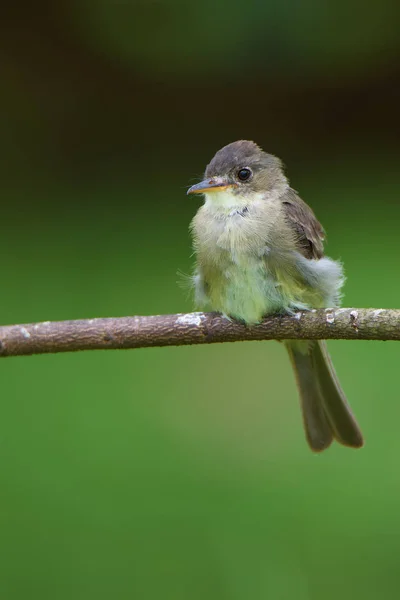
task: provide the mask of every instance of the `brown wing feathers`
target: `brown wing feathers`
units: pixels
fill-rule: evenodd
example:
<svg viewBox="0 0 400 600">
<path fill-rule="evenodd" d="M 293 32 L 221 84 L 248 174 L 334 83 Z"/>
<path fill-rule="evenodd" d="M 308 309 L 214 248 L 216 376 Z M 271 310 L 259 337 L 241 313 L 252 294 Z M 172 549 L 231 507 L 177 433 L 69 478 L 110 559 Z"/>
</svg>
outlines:
<svg viewBox="0 0 400 600">
<path fill-rule="evenodd" d="M 285 194 L 282 201 L 286 214 L 287 219 L 297 236 L 298 240 L 298 249 L 306 258 L 313 259 L 320 259 L 323 255 L 323 241 L 325 236 L 324 231 L 321 225 L 318 221 L 310 207 L 290 188 Z"/>
</svg>

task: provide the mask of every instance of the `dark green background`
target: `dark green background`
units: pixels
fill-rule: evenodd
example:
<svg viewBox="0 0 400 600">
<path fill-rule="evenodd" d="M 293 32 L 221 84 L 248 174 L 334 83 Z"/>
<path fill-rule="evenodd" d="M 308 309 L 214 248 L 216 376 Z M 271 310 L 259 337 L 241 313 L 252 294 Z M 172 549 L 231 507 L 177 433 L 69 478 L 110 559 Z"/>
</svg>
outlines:
<svg viewBox="0 0 400 600">
<path fill-rule="evenodd" d="M 63 319 L 191 311 L 191 303 L 179 286 L 177 271 L 190 272 L 192 263 L 188 225 L 200 201 L 184 195 L 218 148 L 238 138 L 251 138 L 284 160 L 293 185 L 313 208 L 329 233 L 328 253 L 346 263 L 346 306 L 398 307 L 400 294 L 398 235 L 400 212 L 399 154 L 400 46 L 396 3 L 280 1 L 252 2 L 132 2 L 28 0 L 3 7 L 0 25 L 1 324 Z M 294 381 L 283 347 L 273 342 L 13 358 L 0 361 L 0 597 L 7 599 L 192 599 L 241 600 L 399 598 L 400 581 L 400 461 L 398 372 L 400 344 L 344 341 L 329 343 L 337 370 L 367 439 L 365 449 L 355 452 L 336 445 L 321 456 L 312 455 L 305 444 Z"/>
</svg>

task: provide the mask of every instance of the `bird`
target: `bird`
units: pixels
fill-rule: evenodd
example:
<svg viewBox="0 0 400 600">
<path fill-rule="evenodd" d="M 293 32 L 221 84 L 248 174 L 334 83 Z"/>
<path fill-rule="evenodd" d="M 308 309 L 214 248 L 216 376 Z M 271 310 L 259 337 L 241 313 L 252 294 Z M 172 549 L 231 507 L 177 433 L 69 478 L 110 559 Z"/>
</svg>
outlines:
<svg viewBox="0 0 400 600">
<path fill-rule="evenodd" d="M 339 306 L 345 277 L 342 264 L 324 255 L 325 232 L 312 210 L 290 186 L 280 159 L 265 152 L 254 141 L 238 140 L 219 149 L 206 168 L 203 180 L 188 189 L 187 195 L 204 194 L 204 200 L 190 224 L 195 258 L 195 267 L 191 278 L 196 308 L 203 310 L 209 309 L 250 326 L 258 323 L 266 316 L 276 314 L 289 314 L 318 308 Z M 363 436 L 340 385 L 325 342 L 314 340 L 284 340 L 284 344 L 287 350 L 293 367 L 298 388 L 306 438 L 312 451 L 321 452 L 330 446 L 333 440 L 352 448 L 363 447 Z"/>
</svg>

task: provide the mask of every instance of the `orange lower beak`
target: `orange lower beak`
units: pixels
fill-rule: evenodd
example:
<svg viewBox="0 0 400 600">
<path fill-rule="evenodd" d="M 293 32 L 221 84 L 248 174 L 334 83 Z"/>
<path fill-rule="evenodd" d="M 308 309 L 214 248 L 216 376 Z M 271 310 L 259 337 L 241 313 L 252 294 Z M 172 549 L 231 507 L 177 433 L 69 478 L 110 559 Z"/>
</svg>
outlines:
<svg viewBox="0 0 400 600">
<path fill-rule="evenodd" d="M 223 180 L 215 178 L 216 179 L 207 179 L 189 188 L 187 192 L 188 195 L 197 194 L 215 191 L 220 191 L 229 188 L 236 187 L 236 185 L 232 183 L 228 183 Z"/>
</svg>

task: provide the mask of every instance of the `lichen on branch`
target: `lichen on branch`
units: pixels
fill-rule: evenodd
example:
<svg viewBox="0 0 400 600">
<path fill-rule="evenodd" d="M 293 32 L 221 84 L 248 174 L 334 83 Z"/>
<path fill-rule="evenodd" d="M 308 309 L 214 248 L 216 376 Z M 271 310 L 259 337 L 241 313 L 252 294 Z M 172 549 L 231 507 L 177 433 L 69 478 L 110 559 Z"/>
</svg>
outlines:
<svg viewBox="0 0 400 600">
<path fill-rule="evenodd" d="M 260 324 L 249 326 L 228 319 L 217 313 L 205 313 L 199 312 L 183 314 L 110 318 L 96 318 L 92 319 L 0 326 L 0 357 L 105 349 L 123 349 L 260 340 L 309 339 L 388 340 L 400 340 L 400 309 L 327 308 L 306 312 L 302 311 L 292 315 L 276 315 L 265 318 Z"/>
</svg>

